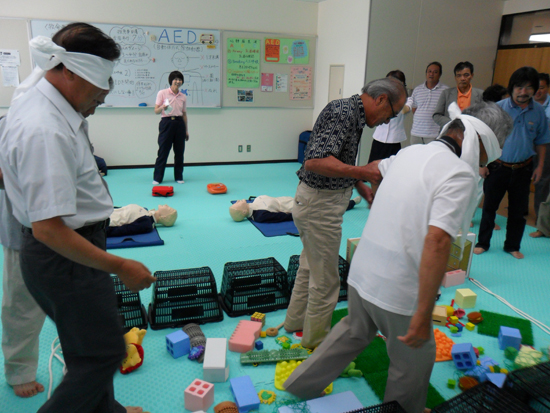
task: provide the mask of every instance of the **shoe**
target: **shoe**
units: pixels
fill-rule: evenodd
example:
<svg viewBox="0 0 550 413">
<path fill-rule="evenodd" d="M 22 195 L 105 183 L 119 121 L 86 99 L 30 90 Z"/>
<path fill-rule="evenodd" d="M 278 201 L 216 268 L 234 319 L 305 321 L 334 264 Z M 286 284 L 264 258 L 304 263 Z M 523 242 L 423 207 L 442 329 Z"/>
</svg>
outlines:
<svg viewBox="0 0 550 413">
<path fill-rule="evenodd" d="M 160 183 L 154 180 L 153 180 L 152 184 L 155 185 L 159 185 Z"/>
<path fill-rule="evenodd" d="M 355 203 L 355 205 L 359 204 L 361 202 L 362 198 L 361 196 L 358 196 L 352 199 Z"/>
<path fill-rule="evenodd" d="M 183 184 L 186 182 L 183 180 L 177 180 L 176 182 L 179 184 Z"/>
</svg>

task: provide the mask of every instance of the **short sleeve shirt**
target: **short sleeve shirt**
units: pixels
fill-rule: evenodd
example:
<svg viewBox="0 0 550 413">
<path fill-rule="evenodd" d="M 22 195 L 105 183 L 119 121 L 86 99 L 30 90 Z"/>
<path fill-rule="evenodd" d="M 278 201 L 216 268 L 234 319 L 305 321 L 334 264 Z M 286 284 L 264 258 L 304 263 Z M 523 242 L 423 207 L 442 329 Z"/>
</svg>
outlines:
<svg viewBox="0 0 550 413">
<path fill-rule="evenodd" d="M 517 163 L 525 161 L 536 154 L 535 146 L 550 143 L 550 132 L 546 115 L 542 106 L 531 99 L 527 107 L 523 109 L 514 103 L 511 97 L 496 103 L 512 117 L 514 123 L 512 131 L 508 136 L 503 147 L 500 159 L 504 162 L 511 163 Z"/>
<path fill-rule="evenodd" d="M 304 156 L 304 163 L 310 159 L 320 159 L 332 156 L 344 163 L 350 165 L 355 165 L 360 140 L 366 121 L 363 103 L 359 95 L 354 95 L 350 98 L 335 100 L 329 103 L 319 115 L 312 131 Z M 334 190 L 347 188 L 355 184 L 356 179 L 350 178 L 331 178 L 309 171 L 302 166 L 297 173 L 299 180 L 312 188 Z"/>
<path fill-rule="evenodd" d="M 435 138 L 439 135 L 440 127 L 433 120 L 433 116 L 440 96 L 444 90 L 448 89 L 447 85 L 439 83 L 432 89 L 428 89 L 425 82 L 413 89 L 412 100 L 413 98 L 412 108 L 417 108 L 413 116 L 413 125 L 411 131 L 412 135 L 423 137 L 431 137 Z"/>
<path fill-rule="evenodd" d="M 75 229 L 107 219 L 113 210 L 112 201 L 106 183 L 100 175 L 93 155 L 88 137 L 87 122 L 45 78 L 12 105 L 0 129 L 0 167 L 3 171 L 5 188 L 12 205 L 14 215 L 19 222 L 27 227 L 31 227 L 33 222 L 60 217 L 68 227 Z"/>
<path fill-rule="evenodd" d="M 162 117 L 182 116 L 185 111 L 186 113 L 186 97 L 183 92 L 179 91 L 177 95 L 169 88 L 158 91 L 156 105 L 163 106 L 167 98 L 169 103 L 172 108 L 172 110 L 167 113 L 162 109 L 161 116 Z"/>
<path fill-rule="evenodd" d="M 445 231 L 454 239 L 457 235 L 470 201 L 477 193 L 477 175 L 468 164 L 459 158 L 441 142 L 435 141 L 427 145 L 413 145 L 403 149 L 396 155 L 384 160 L 380 164 L 383 180 L 378 190 L 370 214 L 351 264 L 348 280 L 348 284 L 354 287 L 362 298 L 392 313 L 410 316 L 416 311 L 418 302 L 419 270 L 424 241 L 429 226 L 435 226 Z"/>
</svg>

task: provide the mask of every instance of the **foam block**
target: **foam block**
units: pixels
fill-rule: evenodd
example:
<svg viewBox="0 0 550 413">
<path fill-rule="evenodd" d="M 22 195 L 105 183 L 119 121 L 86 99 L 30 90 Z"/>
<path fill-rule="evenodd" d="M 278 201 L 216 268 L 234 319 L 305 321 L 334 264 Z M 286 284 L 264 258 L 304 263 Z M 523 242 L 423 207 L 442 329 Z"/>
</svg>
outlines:
<svg viewBox="0 0 550 413">
<path fill-rule="evenodd" d="M 487 376 L 487 380 L 491 382 L 497 386 L 497 387 L 502 388 L 506 379 L 506 374 L 500 373 L 487 373 L 486 376 Z"/>
<path fill-rule="evenodd" d="M 171 354 L 173 358 L 178 358 L 190 353 L 190 341 L 189 337 L 186 333 L 181 330 L 179 330 L 170 334 L 166 335 L 166 343 L 167 351 Z"/>
<path fill-rule="evenodd" d="M 499 345 L 499 349 L 502 350 L 506 349 L 508 347 L 513 347 L 518 350 L 520 349 L 522 337 L 519 329 L 501 326 L 499 332 L 498 339 Z"/>
<path fill-rule="evenodd" d="M 253 350 L 255 341 L 259 338 L 262 326 L 260 322 L 245 320 L 241 320 L 238 324 L 229 340 L 229 350 L 235 352 L 243 353 Z"/>
<path fill-rule="evenodd" d="M 205 381 L 196 378 L 187 388 L 184 392 L 184 399 L 185 409 L 192 411 L 201 410 L 205 411 L 213 404 L 214 398 L 214 385 Z"/>
<path fill-rule="evenodd" d="M 364 408 L 361 403 L 352 391 L 346 391 L 341 393 L 328 395 L 320 398 L 310 400 L 306 402 L 308 408 L 310 413 L 344 413 Z M 304 411 L 304 408 L 293 409 L 294 405 L 280 407 L 277 413 L 294 413 L 297 411 Z"/>
<path fill-rule="evenodd" d="M 465 288 L 467 289 L 457 289 L 455 295 L 455 303 L 461 308 L 471 308 L 475 307 L 477 296 L 471 289 Z"/>
<path fill-rule="evenodd" d="M 206 342 L 204 362 L 203 363 L 203 376 L 205 380 L 214 383 L 226 382 L 229 374 L 229 367 L 227 364 L 226 356 L 227 348 L 227 338 L 207 338 Z"/>
<path fill-rule="evenodd" d="M 259 409 L 260 404 L 260 400 L 252 382 L 250 376 L 243 376 L 231 379 L 230 380 L 230 387 L 238 407 L 239 413 L 247 412 L 254 409 Z"/>
<path fill-rule="evenodd" d="M 447 322 L 447 311 L 445 307 L 443 306 L 435 306 L 432 315 L 433 324 L 436 325 L 444 326 Z"/>
<path fill-rule="evenodd" d="M 446 288 L 459 285 L 464 283 L 465 281 L 466 276 L 466 272 L 462 270 L 456 270 L 452 271 L 449 271 L 445 273 L 442 283 L 442 286 Z"/>
<path fill-rule="evenodd" d="M 476 365 L 476 360 L 477 358 L 473 347 L 471 343 L 461 343 L 453 345 L 451 352 L 452 357 L 454 362 L 457 369 L 462 370 L 468 370 L 474 368 Z"/>
</svg>

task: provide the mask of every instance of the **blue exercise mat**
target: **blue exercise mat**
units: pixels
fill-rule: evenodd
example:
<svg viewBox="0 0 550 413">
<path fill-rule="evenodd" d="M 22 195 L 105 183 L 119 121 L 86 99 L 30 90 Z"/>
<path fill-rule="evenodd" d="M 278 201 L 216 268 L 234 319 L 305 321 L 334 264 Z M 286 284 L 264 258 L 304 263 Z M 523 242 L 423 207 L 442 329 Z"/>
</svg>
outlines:
<svg viewBox="0 0 550 413">
<path fill-rule="evenodd" d="M 164 245 L 164 241 L 160 237 L 156 228 L 154 228 L 152 232 L 141 234 L 129 236 L 109 237 L 106 238 L 106 249 L 126 248 L 141 247 L 149 246 Z"/>
<path fill-rule="evenodd" d="M 269 237 L 282 236 L 284 235 L 299 236 L 298 230 L 293 221 L 287 221 L 275 223 L 259 223 L 249 218 L 248 217 L 248 221 L 254 225 L 264 236 Z M 252 203 L 253 201 L 247 199 L 247 203 Z M 231 201 L 232 205 L 233 204 L 238 201 Z"/>
</svg>

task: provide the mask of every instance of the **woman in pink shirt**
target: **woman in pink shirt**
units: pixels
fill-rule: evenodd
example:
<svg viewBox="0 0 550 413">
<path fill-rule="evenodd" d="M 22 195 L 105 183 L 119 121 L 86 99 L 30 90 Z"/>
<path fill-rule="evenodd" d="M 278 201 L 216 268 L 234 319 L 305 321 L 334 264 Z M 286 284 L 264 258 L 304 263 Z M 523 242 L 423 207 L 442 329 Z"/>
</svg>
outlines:
<svg viewBox="0 0 550 413">
<path fill-rule="evenodd" d="M 159 124 L 159 133 L 158 142 L 159 148 L 154 169 L 154 177 L 153 184 L 157 185 L 163 181 L 164 173 L 168 156 L 172 147 L 174 151 L 174 178 L 177 183 L 183 184 L 183 167 L 185 143 L 189 138 L 187 125 L 186 102 L 186 95 L 179 90 L 183 84 L 184 80 L 183 74 L 178 71 L 172 71 L 169 76 L 170 88 L 160 90 L 157 95 L 155 110 L 155 114 L 161 114 L 161 120 Z"/>
</svg>

